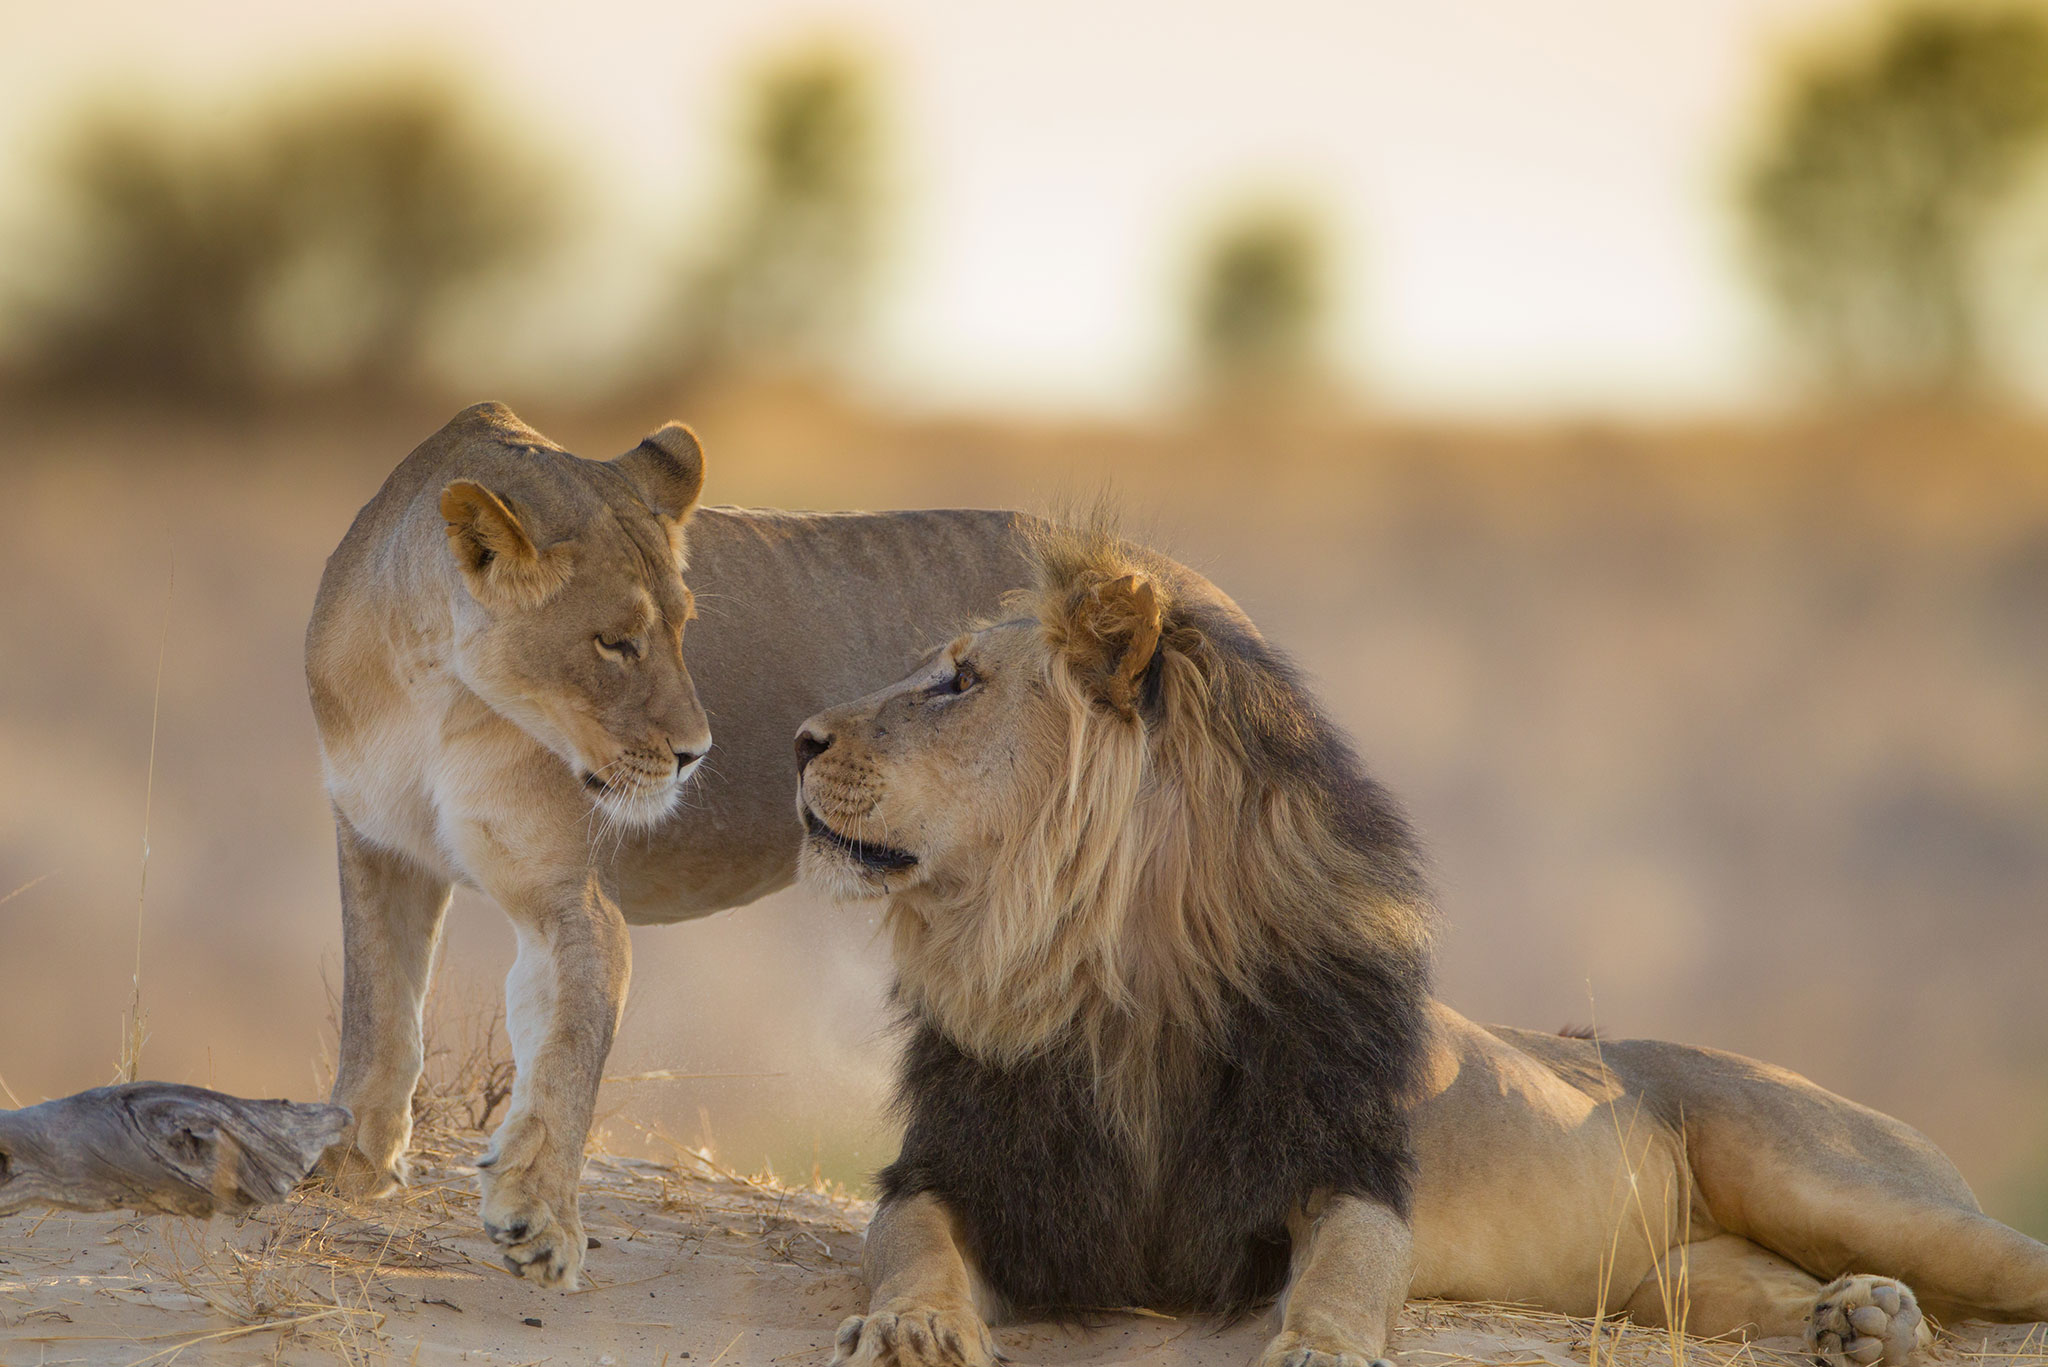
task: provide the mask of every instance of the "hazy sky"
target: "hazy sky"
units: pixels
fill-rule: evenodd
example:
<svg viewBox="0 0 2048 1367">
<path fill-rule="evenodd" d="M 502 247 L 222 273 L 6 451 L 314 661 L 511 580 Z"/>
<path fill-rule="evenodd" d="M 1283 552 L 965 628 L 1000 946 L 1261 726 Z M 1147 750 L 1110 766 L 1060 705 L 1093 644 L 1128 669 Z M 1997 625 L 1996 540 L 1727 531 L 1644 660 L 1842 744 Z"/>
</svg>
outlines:
<svg viewBox="0 0 2048 1367">
<path fill-rule="evenodd" d="M 711 195 L 737 75 L 765 48 L 823 30 L 869 42 L 889 75 L 904 200 L 884 337 L 869 361 L 874 382 L 917 402 L 1125 406 L 1155 392 L 1171 370 L 1177 286 L 1193 226 L 1236 193 L 1267 186 L 1307 191 L 1327 206 L 1342 230 L 1344 360 L 1390 402 L 1410 407 L 1553 411 L 1716 407 L 1770 394 L 1768 355 L 1737 265 L 1725 191 L 1743 128 L 1769 83 L 1769 56 L 1850 6 L 1850 0 L 1280 0 L 1230 4 L 1169 0 L 873 0 L 869 3 L 529 3 L 524 0 L 353 0 L 346 5 L 243 0 L 0 0 L 0 196 L 18 201 L 30 152 L 77 95 L 127 84 L 224 99 L 316 69 L 424 50 L 469 66 L 528 130 L 579 164 L 593 247 L 564 277 L 592 339 L 650 299 L 664 240 Z"/>
</svg>

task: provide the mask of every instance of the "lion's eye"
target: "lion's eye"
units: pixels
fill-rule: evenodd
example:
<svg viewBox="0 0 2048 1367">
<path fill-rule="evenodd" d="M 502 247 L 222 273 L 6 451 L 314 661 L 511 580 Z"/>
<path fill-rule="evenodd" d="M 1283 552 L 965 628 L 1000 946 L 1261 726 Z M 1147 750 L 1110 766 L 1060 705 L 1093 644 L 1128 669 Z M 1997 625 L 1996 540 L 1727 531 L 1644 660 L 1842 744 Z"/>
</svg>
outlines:
<svg viewBox="0 0 2048 1367">
<path fill-rule="evenodd" d="M 641 652 L 640 643 L 636 637 L 615 637 L 599 634 L 595 639 L 599 650 L 609 655 L 625 658 L 638 658 Z"/>
<path fill-rule="evenodd" d="M 964 660 L 957 663 L 955 672 L 948 684 L 948 690 L 955 694 L 967 692 L 979 682 L 980 677 L 974 666 L 969 662 Z"/>
</svg>

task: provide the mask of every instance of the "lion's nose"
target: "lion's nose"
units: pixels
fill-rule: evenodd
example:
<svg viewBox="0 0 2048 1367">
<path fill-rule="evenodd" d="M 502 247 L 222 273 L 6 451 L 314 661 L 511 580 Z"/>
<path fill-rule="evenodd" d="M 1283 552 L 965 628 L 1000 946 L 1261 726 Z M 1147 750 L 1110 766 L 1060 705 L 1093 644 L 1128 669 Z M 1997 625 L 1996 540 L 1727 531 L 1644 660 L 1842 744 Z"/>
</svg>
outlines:
<svg viewBox="0 0 2048 1367">
<path fill-rule="evenodd" d="M 822 735 L 806 725 L 798 734 L 795 741 L 795 749 L 798 769 L 800 776 L 811 760 L 827 750 L 833 741 L 831 735 Z"/>
</svg>

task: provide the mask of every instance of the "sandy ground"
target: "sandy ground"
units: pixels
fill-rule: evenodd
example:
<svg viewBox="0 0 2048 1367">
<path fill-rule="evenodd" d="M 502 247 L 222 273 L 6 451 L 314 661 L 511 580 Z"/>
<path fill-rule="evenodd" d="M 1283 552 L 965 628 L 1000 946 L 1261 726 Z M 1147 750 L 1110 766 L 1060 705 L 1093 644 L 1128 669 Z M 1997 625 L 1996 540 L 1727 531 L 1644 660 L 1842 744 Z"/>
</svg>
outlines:
<svg viewBox="0 0 2048 1367">
<path fill-rule="evenodd" d="M 884 424 L 760 403 L 688 411 L 711 445 L 714 499 L 783 506 L 1027 505 L 1115 484 L 1139 531 L 1213 575 L 1318 677 L 1334 712 L 1427 831 L 1443 880 L 1442 994 L 1475 1018 L 1685 1039 L 1769 1058 L 1922 1128 L 1956 1158 L 1996 1215 L 2048 1232 L 2048 993 L 2048 844 L 2048 471 L 2040 429 L 1883 425 L 1719 431 L 1367 429 L 1247 438 L 1242 433 Z M 299 415 L 224 423 L 122 414 L 0 414 L 0 700 L 0 976 L 0 1074 L 25 1103 L 105 1082 L 141 952 L 151 1075 L 256 1095 L 324 1095 L 325 984 L 340 977 L 332 837 L 299 663 L 305 616 L 324 556 L 400 454 L 444 416 Z M 312 1197 L 242 1227 L 101 1217 L 0 1220 L 0 1363 L 302 1362 L 824 1363 L 834 1325 L 859 1299 L 851 1259 L 861 1207 L 734 1178 L 682 1156 L 667 1170 L 594 1159 L 586 1189 L 593 1289 L 571 1297 L 538 1291 L 499 1272 L 478 1228 L 463 1162 L 475 1139 L 445 1146 L 404 1205 L 349 1210 Z M 627 1121 L 703 1138 L 748 1168 L 764 1153 L 853 1180 L 887 1162 L 885 954 L 861 919 L 790 893 L 733 915 L 635 934 L 635 986 L 602 1111 L 619 1117 L 609 1150 L 633 1153 Z M 1671 1362 L 1660 1336 L 1509 1312 L 1415 1307 L 1398 1343 L 1408 1365 Z M 1131 1318 L 1077 1335 L 1005 1331 L 1018 1362 L 1249 1362 L 1265 1328 Z M 511 949 L 496 911 L 459 897 L 436 1004 L 496 995 Z M 666 412 L 557 419 L 531 411 L 541 427 L 590 455 L 625 449 Z M 1968 1331 L 1941 1351 L 2048 1363 L 2039 1336 Z M 1831 976 L 1846 939 L 1914 947 Z M 1732 1361 L 1732 1346 L 1687 1344 L 1701 1363 Z"/>
<path fill-rule="evenodd" d="M 471 1140 L 444 1146 L 401 1199 L 360 1207 L 311 1190 L 242 1223 L 65 1214 L 0 1221 L 0 1364 L 41 1364 L 315 1363 L 690 1364 L 702 1367 L 828 1362 L 835 1326 L 865 1302 L 856 1267 L 866 1204 L 833 1193 L 741 1176 L 701 1154 L 679 1151 L 673 1164 L 595 1156 L 585 1170 L 584 1213 L 592 1248 L 584 1290 L 548 1292 L 501 1271 L 476 1222 Z M 1678 1364 L 1795 1363 L 1790 1342 L 1734 1346 L 1610 1324 L 1595 1339 L 1590 1322 L 1503 1308 L 1419 1302 L 1409 1305 L 1395 1346 L 1407 1367 Z M 1083 1330 L 1025 1325 L 999 1331 L 1002 1347 L 1017 1364 L 1147 1363 L 1231 1367 L 1251 1362 L 1271 1327 L 1261 1319 L 1224 1327 L 1205 1320 L 1122 1314 Z M 1967 1325 L 1946 1335 L 1933 1354 L 1936 1362 L 2048 1362 L 2042 1328 Z"/>
</svg>

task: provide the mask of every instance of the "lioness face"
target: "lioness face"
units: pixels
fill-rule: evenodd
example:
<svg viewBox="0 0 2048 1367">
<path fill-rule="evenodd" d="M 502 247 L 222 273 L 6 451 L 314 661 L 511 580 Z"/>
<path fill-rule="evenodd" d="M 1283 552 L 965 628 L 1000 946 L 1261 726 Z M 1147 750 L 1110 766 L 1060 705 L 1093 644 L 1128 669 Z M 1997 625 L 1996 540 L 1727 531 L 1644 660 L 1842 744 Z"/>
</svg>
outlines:
<svg viewBox="0 0 2048 1367">
<path fill-rule="evenodd" d="M 685 624 L 695 615 L 692 597 L 682 578 L 680 529 L 701 485 L 701 456 L 686 429 L 671 426 L 616 461 L 591 466 L 591 479 L 619 485 L 593 506 L 582 502 L 572 524 L 516 507 L 476 483 L 456 480 L 442 493 L 441 508 L 467 592 L 455 612 L 455 660 L 462 681 L 489 705 L 563 760 L 600 808 L 616 821 L 637 827 L 666 817 L 712 744 L 709 727 L 681 653 Z"/>
<path fill-rule="evenodd" d="M 816 715 L 798 732 L 799 814 L 805 829 L 799 864 L 800 878 L 843 900 L 875 899 L 923 883 L 943 883 L 955 870 L 971 869 L 998 831 L 1015 828 L 1003 815 L 1030 801 L 1050 779 L 1031 758 L 1053 748 L 1041 743 L 1060 720 L 1044 686 L 1044 653 L 1034 621 L 1002 624 L 958 638 L 903 681 L 849 704 Z"/>
</svg>

